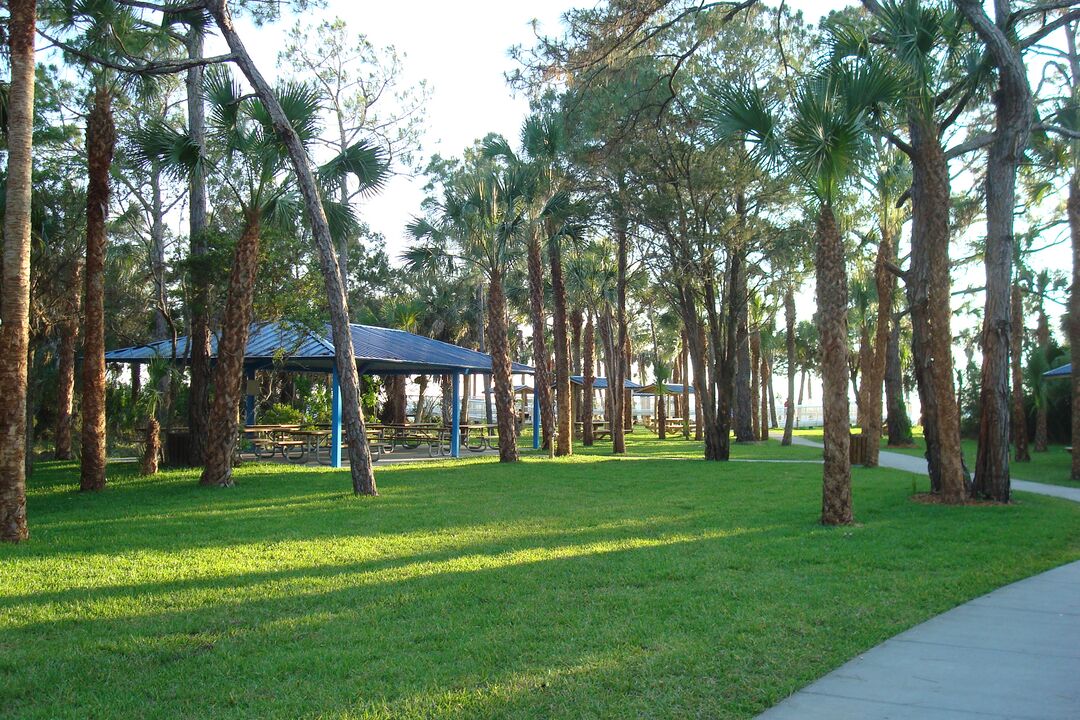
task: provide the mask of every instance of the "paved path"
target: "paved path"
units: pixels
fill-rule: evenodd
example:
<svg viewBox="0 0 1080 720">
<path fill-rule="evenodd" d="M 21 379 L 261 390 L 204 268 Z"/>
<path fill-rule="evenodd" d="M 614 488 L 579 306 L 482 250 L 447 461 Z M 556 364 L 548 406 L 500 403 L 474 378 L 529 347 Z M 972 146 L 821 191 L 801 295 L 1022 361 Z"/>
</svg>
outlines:
<svg viewBox="0 0 1080 720">
<path fill-rule="evenodd" d="M 1076 502 L 1080 502 L 1080 487 L 1068 487 L 1034 482 L 1013 478 L 1010 483 L 1013 489 L 1020 491 L 1062 498 Z M 879 466 L 920 474 L 927 474 L 927 464 L 924 458 L 895 452 L 881 451 L 879 455 Z M 824 447 L 821 443 L 798 437 L 793 437 L 793 444 L 814 447 Z M 774 435 L 778 440 L 780 435 Z"/>
<path fill-rule="evenodd" d="M 1080 716 L 1080 562 L 1074 562 L 997 590 L 944 613 L 889 640 L 849 662 L 759 716 L 759 720 L 965 720 L 1014 718 L 1018 720 L 1077 720 Z M 1080 490 L 1013 479 L 1014 489 L 1080 501 Z M 881 466 L 922 473 L 926 471 L 924 459 L 891 452 L 881 452 Z M 798 437 L 795 442 L 802 445 L 820 445 Z"/>
</svg>

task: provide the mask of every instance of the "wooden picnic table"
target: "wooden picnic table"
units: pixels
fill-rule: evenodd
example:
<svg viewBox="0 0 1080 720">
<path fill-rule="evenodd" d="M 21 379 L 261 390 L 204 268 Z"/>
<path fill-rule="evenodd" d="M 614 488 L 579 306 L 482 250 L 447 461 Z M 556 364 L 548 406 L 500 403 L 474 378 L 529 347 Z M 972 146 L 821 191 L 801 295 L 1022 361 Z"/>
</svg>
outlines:
<svg viewBox="0 0 1080 720">
<path fill-rule="evenodd" d="M 300 429 L 298 425 L 250 425 L 241 428 L 240 433 L 250 441 L 253 447 L 255 456 L 260 459 L 269 459 L 279 452 L 284 459 L 292 461 L 302 460 L 307 451 L 307 446 L 305 441 L 292 438 L 290 434 Z"/>
</svg>

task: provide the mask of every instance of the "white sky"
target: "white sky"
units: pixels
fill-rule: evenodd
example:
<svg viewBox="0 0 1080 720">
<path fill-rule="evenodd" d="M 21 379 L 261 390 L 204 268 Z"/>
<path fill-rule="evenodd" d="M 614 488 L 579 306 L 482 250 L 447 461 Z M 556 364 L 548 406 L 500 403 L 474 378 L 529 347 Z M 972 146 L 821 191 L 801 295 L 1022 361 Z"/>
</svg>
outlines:
<svg viewBox="0 0 1080 720">
<path fill-rule="evenodd" d="M 428 109 L 428 126 L 423 143 L 425 157 L 437 152 L 445 157 L 456 156 L 473 141 L 494 130 L 514 142 L 529 105 L 524 97 L 512 95 L 503 75 L 515 66 L 507 51 L 514 44 L 532 45 L 534 37 L 532 20 L 538 21 L 541 34 L 561 34 L 560 16 L 569 8 L 591 4 L 567 0 L 470 0 L 449 3 L 444 0 L 416 0 L 407 4 L 366 2 L 362 0 L 329 0 L 326 8 L 309 14 L 312 19 L 343 18 L 352 31 L 366 34 L 375 47 L 392 45 L 405 56 L 403 64 L 408 82 L 426 79 L 432 92 Z M 404 234 L 405 225 L 419 210 L 423 180 L 396 176 L 377 197 L 367 202 L 361 213 L 365 222 L 386 237 L 389 256 L 394 260 L 407 243 Z M 286 30 L 294 25 L 295 17 L 287 17 L 272 25 L 258 28 L 242 22 L 238 23 L 246 45 L 263 73 L 272 77 Z M 851 3 L 834 0 L 789 0 L 787 6 L 802 10 L 813 23 L 823 14 Z"/>
</svg>

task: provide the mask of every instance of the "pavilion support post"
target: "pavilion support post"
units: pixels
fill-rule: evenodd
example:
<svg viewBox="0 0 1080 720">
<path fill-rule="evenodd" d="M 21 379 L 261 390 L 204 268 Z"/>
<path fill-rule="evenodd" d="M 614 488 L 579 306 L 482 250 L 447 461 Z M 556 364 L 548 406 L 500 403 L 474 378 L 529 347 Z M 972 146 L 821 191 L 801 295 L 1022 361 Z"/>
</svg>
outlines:
<svg viewBox="0 0 1080 720">
<path fill-rule="evenodd" d="M 341 451 L 342 431 L 342 406 L 340 382 L 338 371 L 335 366 L 332 372 L 331 434 L 330 441 L 330 465 L 334 468 L 342 467 Z"/>
<path fill-rule="evenodd" d="M 534 389 L 533 396 L 532 425 L 532 444 L 534 450 L 540 450 L 540 426 L 539 422 L 540 408 L 539 394 Z"/>
<path fill-rule="evenodd" d="M 454 373 L 452 377 L 452 403 L 450 449 L 451 457 L 457 458 L 460 457 L 460 435 L 461 403 L 460 398 L 462 377 L 460 373 Z"/>
<path fill-rule="evenodd" d="M 246 392 L 245 404 L 245 425 L 254 425 L 256 421 L 255 412 L 255 397 L 252 391 L 256 375 L 254 368 L 248 367 L 245 372 L 246 383 L 245 394 Z"/>
</svg>

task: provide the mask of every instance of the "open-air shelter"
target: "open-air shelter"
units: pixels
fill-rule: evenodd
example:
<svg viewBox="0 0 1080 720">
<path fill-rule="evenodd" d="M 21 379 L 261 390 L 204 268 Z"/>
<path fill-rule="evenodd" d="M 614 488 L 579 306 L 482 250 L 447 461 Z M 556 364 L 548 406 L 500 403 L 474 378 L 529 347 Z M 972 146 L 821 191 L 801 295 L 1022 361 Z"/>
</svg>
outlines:
<svg viewBox="0 0 1080 720">
<path fill-rule="evenodd" d="M 462 377 L 474 374 L 492 374 L 492 360 L 490 355 L 400 330 L 351 323 L 350 327 L 357 371 L 362 375 L 452 375 L 452 402 L 451 456 L 460 457 L 460 398 Z M 255 424 L 255 373 L 259 370 L 329 374 L 332 378 L 331 446 L 331 467 L 341 467 L 341 443 L 342 411 L 339 379 L 335 363 L 335 349 L 329 324 L 317 329 L 298 324 L 282 322 L 256 322 L 251 324 L 244 359 L 244 369 L 247 380 L 245 412 L 245 425 Z M 189 342 L 187 336 L 176 339 L 175 348 L 171 339 L 144 345 L 113 350 L 106 353 L 106 361 L 114 363 L 146 364 L 158 358 L 185 367 L 190 361 Z M 532 367 L 512 362 L 512 373 L 533 374 Z M 211 360 L 216 359 L 218 336 L 211 334 Z M 534 399 L 534 447 L 538 447 L 537 412 Z"/>
</svg>

